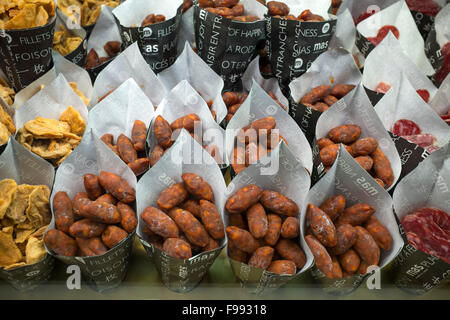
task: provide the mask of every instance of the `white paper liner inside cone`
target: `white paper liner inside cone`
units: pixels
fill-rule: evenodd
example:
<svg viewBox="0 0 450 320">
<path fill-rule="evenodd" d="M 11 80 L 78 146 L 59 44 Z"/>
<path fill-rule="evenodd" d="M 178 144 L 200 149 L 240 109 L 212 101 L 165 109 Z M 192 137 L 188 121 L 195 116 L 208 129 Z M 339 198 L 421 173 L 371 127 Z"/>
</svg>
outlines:
<svg viewBox="0 0 450 320">
<path fill-rule="evenodd" d="M 88 110 L 78 95 L 73 91 L 63 74 L 59 74 L 56 79 L 43 89 L 30 98 L 26 103 L 16 110 L 15 118 L 17 131 L 24 126 L 25 123 L 38 117 L 54 119 L 59 119 L 60 115 L 70 106 L 71 106 L 80 113 L 81 117 L 87 122 L 88 116 Z"/>
<path fill-rule="evenodd" d="M 347 9 L 337 16 L 336 30 L 331 40 L 330 39 L 329 49 L 337 48 L 341 48 L 345 49 L 351 53 L 355 45 L 356 31 L 353 19 L 349 10 Z"/>
<path fill-rule="evenodd" d="M 406 119 L 414 121 L 421 129 L 423 133 L 431 133 L 436 137 L 438 145 L 441 147 L 450 141 L 450 128 L 439 116 L 415 91 L 415 90 L 409 82 L 406 76 L 402 74 L 398 80 L 376 105 L 375 110 L 385 129 L 391 131 L 394 124 L 397 120 Z"/>
<path fill-rule="evenodd" d="M 224 119 L 227 113 L 227 110 L 221 95 L 224 85 L 223 79 L 212 70 L 192 49 L 189 43 L 186 42 L 183 51 L 172 66 L 169 67 L 158 74 L 158 78 L 167 90 L 168 91 L 172 90 L 177 84 L 183 80 L 185 80 L 195 89 L 199 92 L 203 99 L 207 102 L 212 100 L 213 104 L 212 108 L 216 113 L 216 122 L 219 123 Z"/>
<path fill-rule="evenodd" d="M 396 82 L 403 72 L 416 90 L 423 89 L 428 90 L 431 99 L 436 93 L 437 89 L 430 80 L 409 57 L 403 50 L 399 41 L 392 33 L 389 33 L 378 46 L 377 46 L 370 52 L 365 61 L 363 77 L 362 82 L 365 87 L 374 91 L 380 82 L 384 82 L 392 84 Z"/>
<path fill-rule="evenodd" d="M 312 151 L 308 142 L 304 134 L 289 114 L 280 106 L 253 80 L 253 85 L 247 98 L 229 122 L 226 131 L 226 151 L 229 159 L 232 159 L 235 137 L 240 129 L 254 121 L 266 117 L 273 117 L 276 122 L 276 129 L 279 129 L 279 134 L 285 138 L 287 142 L 289 150 L 293 153 L 299 162 L 310 172 L 312 172 Z"/>
<path fill-rule="evenodd" d="M 294 201 L 298 206 L 300 210 L 298 217 L 306 204 L 306 199 L 310 186 L 311 181 L 308 173 L 296 157 L 286 145 L 283 140 L 271 153 L 248 167 L 234 178 L 227 187 L 225 193 L 225 201 L 242 188 L 251 184 L 256 184 L 263 190 L 272 190 L 280 193 Z M 305 253 L 307 259 L 305 264 L 301 270 L 297 270 L 297 275 L 309 269 L 313 264 L 313 257 L 311 253 L 307 248 L 307 245 L 304 239 L 304 230 L 301 228 L 300 237 L 300 246 Z"/>
<path fill-rule="evenodd" d="M 401 160 L 394 143 L 382 122 L 378 117 L 362 85 L 360 84 L 343 98 L 322 114 L 317 123 L 316 130 L 316 139 L 327 137 L 330 130 L 336 127 L 347 124 L 353 124 L 358 125 L 361 129 L 361 138 L 372 137 L 378 142 L 378 146 L 388 159 L 394 174 L 394 180 L 391 186 L 386 190 L 388 191 L 393 188 L 400 176 L 402 168 Z"/>
<path fill-rule="evenodd" d="M 133 78 L 154 105 L 159 105 L 165 94 L 165 89 L 144 59 L 140 51 L 137 43 L 134 43 L 117 56 L 105 69 L 101 71 L 97 77 L 95 82 L 90 106 L 91 108 L 98 103 L 99 98 L 101 98 L 110 91 L 115 89 L 121 85 L 122 83 L 130 78 Z"/>
<path fill-rule="evenodd" d="M 365 12 L 379 11 L 393 4 L 400 0 L 375 0 L 377 1 L 371 0 L 343 0 L 336 14 L 339 15 L 347 9 L 350 11 L 354 19 L 358 18 L 362 14 Z"/>
<path fill-rule="evenodd" d="M 447 4 L 444 8 L 440 10 L 440 12 L 436 15 L 435 22 L 436 36 L 436 40 L 440 47 L 442 48 L 446 43 L 450 41 L 450 25 L 449 21 L 450 17 L 450 4 Z"/>
<path fill-rule="evenodd" d="M 430 104 L 431 108 L 437 112 L 437 114 L 441 115 L 446 114 L 450 111 L 450 73 L 449 73 L 444 80 L 440 86 L 437 92 L 431 100 L 429 104 Z"/>
<path fill-rule="evenodd" d="M 418 30 L 410 11 L 405 2 L 401 0 L 362 21 L 357 25 L 357 29 L 365 38 L 376 37 L 379 29 L 386 25 L 393 25 L 399 30 L 399 42 L 406 53 L 417 66 L 427 75 L 431 75 L 435 72 L 425 55 L 424 48 L 424 41 Z"/>
<path fill-rule="evenodd" d="M 178 53 L 181 54 L 185 47 L 185 43 L 188 42 L 192 47 L 196 46 L 195 40 L 194 17 L 194 8 L 193 6 L 182 14 L 182 19 L 180 25 L 179 37 L 177 49 Z"/>
<path fill-rule="evenodd" d="M 115 41 L 122 42 L 119 29 L 112 13 L 113 8 L 102 4 L 101 12 L 93 29 L 89 37 L 87 45 L 88 54 L 91 49 L 95 49 L 99 57 L 107 57 L 109 56 L 104 49 L 105 44 L 110 41 Z"/>
<path fill-rule="evenodd" d="M 41 86 L 47 86 L 56 79 L 58 74 L 63 74 L 68 82 L 77 82 L 77 87 L 84 95 L 88 99 L 90 99 L 93 90 L 91 80 L 86 70 L 64 58 L 60 53 L 53 50 L 52 55 L 53 57 L 54 67 L 42 76 L 20 91 L 15 96 L 14 107 L 17 108 L 24 104 L 27 101 L 35 94 L 41 90 Z"/>
<path fill-rule="evenodd" d="M 422 207 L 435 207 L 450 213 L 450 206 L 448 185 L 450 185 L 450 145 L 448 144 L 432 154 L 422 162 L 410 173 L 401 180 L 397 186 L 393 194 L 394 208 L 396 214 L 400 220 L 407 215 Z"/>
<path fill-rule="evenodd" d="M 328 12 L 331 5 L 331 0 L 319 0 L 321 1 L 315 0 L 285 0 L 284 2 L 290 9 L 289 14 L 296 16 L 300 15 L 304 10 L 310 10 L 314 14 L 322 16 L 325 20 L 329 20 L 330 16 Z"/>
<path fill-rule="evenodd" d="M 263 89 L 267 92 L 272 92 L 283 106 L 285 106 L 287 111 L 289 110 L 289 103 L 287 99 L 283 94 L 276 78 L 272 78 L 266 79 L 261 75 L 259 62 L 260 56 L 256 56 L 250 63 L 242 77 L 242 81 L 243 87 L 246 92 L 250 92 L 254 80 Z"/>
<path fill-rule="evenodd" d="M 392 199 L 388 193 L 361 167 L 356 162 L 341 144 L 337 159 L 329 171 L 309 190 L 305 204 L 302 209 L 300 225 L 304 235 L 306 228 L 306 219 L 307 205 L 310 203 L 318 207 L 328 199 L 339 194 L 343 195 L 346 199 L 346 206 L 347 208 L 358 203 L 365 203 L 375 207 L 375 212 L 373 216 L 379 220 L 389 231 L 393 239 L 391 249 L 387 251 L 380 249 L 381 253 L 380 258 L 379 267 L 382 268 L 389 264 L 398 254 L 402 248 L 404 243 L 400 235 L 397 223 L 392 208 Z M 310 255 L 311 253 L 308 246 L 307 250 Z"/>
<path fill-rule="evenodd" d="M 228 164 L 228 159 L 224 149 L 225 143 L 225 130 L 218 125 L 214 120 L 208 107 L 204 100 L 197 92 L 186 80 L 182 80 L 179 84 L 174 87 L 166 96 L 156 110 L 154 117 L 161 115 L 169 124 L 178 119 L 186 115 L 194 113 L 200 118 L 202 131 L 198 133 L 203 135 L 203 144 L 213 144 L 217 145 L 219 153 L 216 157 L 222 160 L 222 164 L 224 165 Z M 157 142 L 152 128 L 147 140 L 151 151 Z"/>
<path fill-rule="evenodd" d="M 306 73 L 292 81 L 289 86 L 294 101 L 299 102 L 303 96 L 311 91 L 314 87 L 322 85 L 343 84 L 348 84 L 359 85 L 362 76 L 356 64 L 352 55 L 347 51 L 343 49 L 331 49 L 321 54 L 312 64 Z"/>
<path fill-rule="evenodd" d="M 116 141 L 120 134 L 124 134 L 131 139 L 132 128 L 135 120 L 139 120 L 145 123 L 146 127 L 148 128 L 153 117 L 154 113 L 154 107 L 148 98 L 132 78 L 130 78 L 121 85 L 114 91 L 92 109 L 89 113 L 89 119 L 86 133 L 92 128 L 94 133 L 99 137 L 103 136 L 104 134 L 109 133 L 114 136 L 114 141 Z"/>
<path fill-rule="evenodd" d="M 177 14 L 178 9 L 182 4 L 183 0 L 166 0 L 163 2 L 158 1 L 138 0 L 127 0 L 113 10 L 113 14 L 117 17 L 121 24 L 126 27 L 137 27 L 141 26 L 142 21 L 150 14 L 161 14 L 165 16 L 167 21 L 172 18 Z"/>
</svg>

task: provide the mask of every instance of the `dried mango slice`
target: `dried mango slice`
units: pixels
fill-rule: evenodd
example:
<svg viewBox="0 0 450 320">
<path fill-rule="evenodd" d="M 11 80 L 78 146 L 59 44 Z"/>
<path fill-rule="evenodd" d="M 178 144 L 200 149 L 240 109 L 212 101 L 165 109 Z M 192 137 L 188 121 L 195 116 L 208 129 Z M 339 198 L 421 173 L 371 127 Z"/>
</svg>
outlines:
<svg viewBox="0 0 450 320">
<path fill-rule="evenodd" d="M 12 119 L 10 115 L 1 107 L 0 108 L 0 122 L 4 124 L 7 128 L 10 133 L 10 134 L 14 134 L 16 130 L 16 128 Z M 1 92 L 1 88 L 0 86 L 0 90 Z"/>
<path fill-rule="evenodd" d="M 26 210 L 26 215 L 28 219 L 33 226 L 36 229 L 49 224 L 51 219 L 51 215 L 49 203 L 50 190 L 47 186 L 43 185 L 39 185 L 31 194 L 29 200 L 29 205 Z"/>
<path fill-rule="evenodd" d="M 14 222 L 14 224 L 18 224 L 24 222 L 25 222 L 26 218 L 25 211 L 29 204 L 29 198 L 32 192 L 35 190 L 36 186 L 24 184 L 17 186 L 17 190 L 14 195 L 13 199 L 6 212 L 6 216 Z"/>
<path fill-rule="evenodd" d="M 38 262 L 45 258 L 46 254 L 46 252 L 43 241 L 33 237 L 30 237 L 28 240 L 25 251 L 26 253 L 26 263 L 29 264 L 33 264 Z"/>
<path fill-rule="evenodd" d="M 4 124 L 0 122 L 0 145 L 3 145 L 7 143 L 9 139 L 10 135 L 10 133 L 8 129 Z"/>
<path fill-rule="evenodd" d="M 62 55 L 65 56 L 67 55 L 76 49 L 82 42 L 83 41 L 81 37 L 75 36 L 73 35 L 69 32 L 61 25 L 60 30 L 55 32 L 53 40 L 53 49 L 57 51 Z"/>
<path fill-rule="evenodd" d="M 77 84 L 76 82 L 69 82 L 69 84 L 74 92 L 79 96 L 86 106 L 89 105 L 90 101 L 83 93 L 82 91 L 78 89 Z"/>
<path fill-rule="evenodd" d="M 13 227 L 3 228 L 0 232 L 0 268 L 4 267 L 20 262 L 23 258 L 22 254 L 17 246 L 13 240 Z"/>
</svg>

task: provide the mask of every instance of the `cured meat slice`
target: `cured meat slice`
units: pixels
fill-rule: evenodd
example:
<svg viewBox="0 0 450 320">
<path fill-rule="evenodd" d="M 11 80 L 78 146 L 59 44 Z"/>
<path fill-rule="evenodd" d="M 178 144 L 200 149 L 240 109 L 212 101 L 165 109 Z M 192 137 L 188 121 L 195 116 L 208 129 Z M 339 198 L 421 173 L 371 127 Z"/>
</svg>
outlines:
<svg viewBox="0 0 450 320">
<path fill-rule="evenodd" d="M 386 37 L 390 30 L 396 38 L 399 39 L 400 34 L 398 29 L 395 26 L 391 25 L 384 25 L 386 26 L 382 26 L 378 31 L 377 35 L 378 36 L 366 38 L 370 41 L 376 46 Z"/>
<path fill-rule="evenodd" d="M 392 132 L 397 135 L 400 136 L 404 137 L 405 136 L 418 135 L 422 132 L 419 126 L 413 121 L 406 119 L 400 119 L 395 122 L 393 126 Z"/>
</svg>

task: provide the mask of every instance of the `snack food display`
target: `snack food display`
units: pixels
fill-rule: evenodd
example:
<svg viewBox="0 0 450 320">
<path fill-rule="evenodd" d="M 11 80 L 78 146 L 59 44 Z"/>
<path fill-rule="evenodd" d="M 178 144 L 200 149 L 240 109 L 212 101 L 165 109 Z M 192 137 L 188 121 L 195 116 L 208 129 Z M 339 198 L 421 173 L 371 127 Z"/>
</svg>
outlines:
<svg viewBox="0 0 450 320">
<path fill-rule="evenodd" d="M 0 96 L 8 105 L 12 105 L 14 101 L 15 94 L 14 89 L 12 89 L 1 77 L 0 80 Z"/>
<path fill-rule="evenodd" d="M 137 217 L 132 206 L 135 200 L 135 191 L 124 179 L 113 173 L 102 171 L 99 176 L 92 174 L 84 174 L 83 179 L 85 192 L 78 192 L 72 200 L 65 191 L 58 191 L 53 198 L 53 209 L 55 224 L 55 229 L 51 229 L 45 234 L 44 239 L 46 246 L 57 255 L 72 257 L 77 256 L 94 256 L 101 255 L 112 249 L 137 228 Z"/>
<path fill-rule="evenodd" d="M 319 207 L 309 204 L 306 211 L 307 234 L 305 239 L 314 257 L 317 268 L 329 279 L 341 279 L 356 274 L 365 274 L 368 266 L 378 266 L 381 250 L 390 251 L 392 244 L 392 237 L 389 231 L 379 220 L 374 217 L 375 208 L 367 204 L 358 203 L 352 206 L 348 206 L 343 195 L 339 194 L 327 200 Z"/>
<path fill-rule="evenodd" d="M 142 27 L 162 22 L 166 20 L 166 18 L 164 15 L 156 14 L 151 13 L 142 21 L 141 26 Z"/>
<path fill-rule="evenodd" d="M 110 60 L 120 53 L 121 47 L 121 43 L 118 41 L 109 41 L 104 45 L 104 49 L 105 51 L 108 55 L 108 57 L 100 57 L 94 48 L 91 49 L 87 55 L 85 68 L 88 70 L 94 68 L 99 65 L 105 62 Z"/>
<path fill-rule="evenodd" d="M 229 240 L 228 249 L 229 258 L 249 265 L 256 268 L 264 269 L 277 274 L 294 274 L 306 264 L 306 256 L 299 244 L 299 237 L 300 233 L 298 216 L 299 208 L 295 202 L 278 192 L 270 190 L 262 190 L 258 185 L 248 185 L 236 191 L 226 202 L 225 208 L 229 215 L 229 222 L 226 231 Z"/>
<path fill-rule="evenodd" d="M 116 154 L 126 163 L 135 174 L 137 176 L 146 171 L 150 165 L 150 159 L 146 157 L 145 151 L 147 128 L 144 122 L 135 119 L 131 134 L 131 139 L 124 134 L 120 134 L 116 139 L 116 143 L 113 143 L 115 139 L 113 135 L 108 133 L 103 135 L 100 139 Z M 156 155 L 152 153 L 154 157 Z"/>
<path fill-rule="evenodd" d="M 83 39 L 80 37 L 72 35 L 72 34 L 61 25 L 60 30 L 55 32 L 53 40 L 53 49 L 57 51 L 62 55 L 65 56 L 72 52 L 82 43 Z"/>
<path fill-rule="evenodd" d="M 320 112 L 324 112 L 331 106 L 355 88 L 355 85 L 345 84 L 336 84 L 332 86 L 330 85 L 321 85 L 314 88 L 310 92 L 303 96 L 299 102 L 308 107 Z"/>
<path fill-rule="evenodd" d="M 77 110 L 70 106 L 59 116 L 59 120 L 55 119 L 50 119 L 38 117 L 25 123 L 23 127 L 18 130 L 16 140 L 26 148 L 43 158 L 50 161 L 53 165 L 57 166 L 63 162 L 73 150 L 77 147 L 81 140 L 86 127 L 86 123 Z"/>
<path fill-rule="evenodd" d="M 236 137 L 231 164 L 236 174 L 238 174 L 250 165 L 256 162 L 267 154 L 278 145 L 281 140 L 288 142 L 279 133 L 275 119 L 272 117 L 266 117 L 254 121 L 248 125 L 240 129 Z"/>
<path fill-rule="evenodd" d="M 267 2 L 268 12 L 269 15 L 277 18 L 293 20 L 302 21 L 320 22 L 326 20 L 322 16 L 314 14 L 309 10 L 305 10 L 297 17 L 289 13 L 291 9 L 285 3 L 278 1 L 271 1 Z"/>
<path fill-rule="evenodd" d="M 47 185 L 39 185 L 17 184 L 13 179 L 5 179 L 0 181 L 0 268 L 7 270 L 15 269 L 22 266 L 34 264 L 44 259 L 47 254 L 43 242 L 43 234 L 51 220 L 51 213 L 49 204 L 50 190 Z"/>
<path fill-rule="evenodd" d="M 62 11 L 66 16 L 70 17 L 74 15 L 74 8 L 77 8 L 79 11 L 79 23 L 83 26 L 90 26 L 96 22 L 100 14 L 101 10 L 101 6 L 104 5 L 114 8 L 120 4 L 120 0 L 58 0 L 57 3 L 58 9 Z"/>
<path fill-rule="evenodd" d="M 402 218 L 401 223 L 406 234 L 408 242 L 417 249 L 421 251 L 441 259 L 450 265 L 450 214 L 437 208 L 428 207 L 424 207 L 418 209 Z"/>
<path fill-rule="evenodd" d="M 161 192 L 157 200 L 156 206 L 148 206 L 140 215 L 145 224 L 143 231 L 148 241 L 174 258 L 186 260 L 200 253 L 216 249 L 224 238 L 225 234 L 222 218 L 215 204 L 213 191 L 209 183 L 197 174 L 186 172 L 181 175 L 183 182 L 174 184 Z"/>
<path fill-rule="evenodd" d="M 326 137 L 318 139 L 317 142 L 320 152 L 320 157 L 327 171 L 332 166 L 337 157 L 339 146 L 342 143 L 350 154 L 354 157 L 356 162 L 373 176 L 381 186 L 387 188 L 391 186 L 394 180 L 394 174 L 388 159 L 378 147 L 378 142 L 373 138 L 369 137 L 361 138 L 361 128 L 357 125 L 351 124 L 347 124 L 331 129 Z"/>
<path fill-rule="evenodd" d="M 55 6 L 53 0 L 21 0 L 19 1 L 16 0 L 12 1 L 3 1 L 0 5 L 0 29 L 4 29 L 8 30 L 15 29 L 28 29 L 46 25 L 55 15 Z"/>
</svg>

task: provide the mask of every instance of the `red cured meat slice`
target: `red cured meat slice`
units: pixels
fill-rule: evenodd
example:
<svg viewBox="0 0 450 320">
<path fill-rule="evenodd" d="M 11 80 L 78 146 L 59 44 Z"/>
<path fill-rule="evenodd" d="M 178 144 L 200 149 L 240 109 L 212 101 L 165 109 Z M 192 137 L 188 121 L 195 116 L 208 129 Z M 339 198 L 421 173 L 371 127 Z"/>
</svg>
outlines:
<svg viewBox="0 0 450 320">
<path fill-rule="evenodd" d="M 437 141 L 434 135 L 427 133 L 423 133 L 425 134 L 409 135 L 402 136 L 403 138 L 420 146 L 423 148 L 430 146 L 435 146 L 435 145 Z"/>
<path fill-rule="evenodd" d="M 393 126 L 392 132 L 397 135 L 400 136 L 406 136 L 417 135 L 421 133 L 422 132 L 419 126 L 413 121 L 406 119 L 400 119 L 395 122 Z"/>
<path fill-rule="evenodd" d="M 356 19 L 355 20 L 355 25 L 357 25 L 362 21 L 366 19 L 371 16 L 377 12 L 376 10 L 372 10 L 368 12 L 367 11 L 363 13 Z"/>
<path fill-rule="evenodd" d="M 450 264 L 450 234 L 449 230 L 450 224 L 450 218 L 447 213 L 436 208 L 421 208 L 415 212 L 404 217 L 401 222 L 407 236 L 409 243 L 418 249 L 428 254 L 439 257 L 445 262 Z"/>
<path fill-rule="evenodd" d="M 376 46 L 386 37 L 390 30 L 392 32 L 397 39 L 399 39 L 399 31 L 395 26 L 391 25 L 387 25 L 383 26 L 379 29 L 376 37 L 370 37 L 366 39 L 370 41 Z"/>
<path fill-rule="evenodd" d="M 431 16 L 435 16 L 439 11 L 440 10 L 440 6 L 435 2 L 431 0 L 406 0 L 406 2 L 410 10 L 420 12 Z"/>
<path fill-rule="evenodd" d="M 388 83 L 384 82 L 380 82 L 375 89 L 376 92 L 382 93 L 384 94 L 388 92 L 391 87 L 392 86 Z"/>
<path fill-rule="evenodd" d="M 420 89 L 416 91 L 422 98 L 424 101 L 428 103 L 430 96 L 429 92 L 427 91 L 429 90 L 424 89 Z"/>
</svg>

